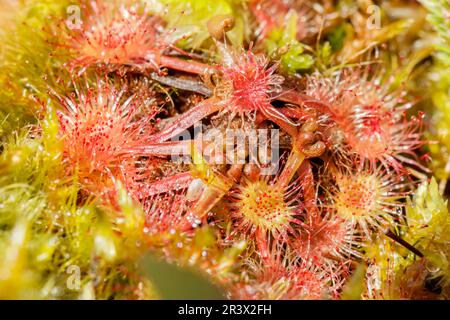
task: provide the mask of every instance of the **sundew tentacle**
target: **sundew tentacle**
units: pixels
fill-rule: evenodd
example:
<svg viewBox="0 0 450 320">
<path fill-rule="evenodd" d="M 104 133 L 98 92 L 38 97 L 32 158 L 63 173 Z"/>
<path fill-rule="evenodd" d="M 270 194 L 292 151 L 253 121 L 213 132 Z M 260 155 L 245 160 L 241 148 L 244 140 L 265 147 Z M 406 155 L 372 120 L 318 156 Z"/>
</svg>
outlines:
<svg viewBox="0 0 450 320">
<path fill-rule="evenodd" d="M 194 74 L 205 74 L 210 67 L 198 61 L 189 61 L 164 54 L 175 46 L 168 42 L 170 31 L 164 29 L 162 19 L 157 16 L 151 16 L 147 7 L 139 8 L 135 6 L 122 6 L 102 0 L 83 1 L 82 5 L 84 16 L 79 26 L 71 26 L 68 31 L 65 25 L 62 32 L 65 41 L 55 45 L 62 48 L 70 53 L 68 65 L 73 70 L 77 70 L 81 75 L 89 66 L 110 71 L 121 71 L 125 68 L 129 67 L 142 72 L 150 70 L 159 72 L 163 67 Z"/>
<path fill-rule="evenodd" d="M 345 220 L 355 224 L 359 227 L 366 237 L 370 237 L 372 229 L 383 231 L 390 227 L 394 227 L 403 223 L 401 215 L 405 197 L 409 194 L 408 187 L 412 187 L 413 183 L 407 179 L 405 175 L 396 175 L 381 167 L 374 169 L 360 169 L 353 173 L 344 171 L 335 173 L 336 187 L 331 192 L 332 206 L 336 211 L 336 215 Z"/>
<path fill-rule="evenodd" d="M 252 181 L 244 179 L 239 186 L 230 193 L 231 204 L 230 207 L 231 218 L 234 222 L 234 232 L 235 236 L 243 236 L 250 239 L 255 239 L 260 244 L 265 242 L 268 235 L 277 241 L 286 242 L 289 235 L 294 233 L 293 225 L 299 223 L 297 217 L 300 213 L 302 207 L 300 202 L 301 190 L 301 180 L 292 183 L 286 186 L 280 186 L 274 181 L 268 177 L 260 177 L 259 179 Z"/>
<path fill-rule="evenodd" d="M 144 180 L 148 185 L 130 189 L 140 193 L 144 187 L 150 194 L 154 188 L 150 185 L 149 174 L 157 166 L 159 160 L 155 158 L 186 153 L 190 152 L 190 142 L 166 142 L 158 144 L 153 142 L 152 136 L 155 131 L 156 115 L 159 111 L 150 93 L 126 96 L 126 88 L 117 89 L 113 84 L 99 80 L 96 88 L 79 88 L 75 83 L 75 96 L 62 96 L 56 95 L 56 99 L 63 109 L 58 112 L 60 132 L 64 147 L 63 161 L 68 171 L 77 175 L 80 183 L 84 185 L 89 192 L 101 194 L 115 189 L 115 180 L 132 181 L 136 184 Z"/>
<path fill-rule="evenodd" d="M 118 7 L 101 0 L 96 1 L 85 1 L 83 8 L 86 14 L 85 19 L 78 28 L 68 31 L 67 37 L 67 41 L 61 44 L 74 53 L 74 59 L 70 61 L 70 65 L 74 68 L 85 68 L 91 65 L 114 65 L 118 66 L 123 65 L 131 65 L 146 60 L 150 53 L 159 54 L 166 47 L 159 37 L 157 28 L 158 26 L 158 19 L 147 16 L 149 14 L 139 14 L 133 9 L 122 7 Z M 157 61 L 154 59 L 153 63 L 156 65 Z"/>
<path fill-rule="evenodd" d="M 266 248 L 260 248 L 264 257 L 259 260 L 248 258 L 243 262 L 244 271 L 241 276 L 241 281 L 236 282 L 231 288 L 231 294 L 234 299 L 247 299 L 252 300 L 265 299 L 288 300 L 310 300 L 329 299 L 337 285 L 331 285 L 336 275 L 332 274 L 321 268 L 304 261 L 299 261 L 292 252 L 283 250 L 281 246 L 275 246 L 270 249 Z"/>
<path fill-rule="evenodd" d="M 329 119 L 329 126 L 342 133 L 343 140 L 338 152 L 349 155 L 356 155 L 365 163 L 375 166 L 380 163 L 387 169 L 391 169 L 399 173 L 404 170 L 404 166 L 411 166 L 423 170 L 427 170 L 418 160 L 413 151 L 426 143 L 422 138 L 422 122 L 423 114 L 419 114 L 419 117 L 407 118 L 405 111 L 412 105 L 406 101 L 402 92 L 389 92 L 389 82 L 382 84 L 378 76 L 370 76 L 370 69 L 351 69 L 343 71 L 339 71 L 331 78 L 315 75 L 309 77 L 306 90 L 307 95 L 325 103 L 329 108 L 328 112 L 323 114 L 324 120 Z"/>
<path fill-rule="evenodd" d="M 326 265 L 331 266 L 337 262 L 344 265 L 361 256 L 358 250 L 363 245 L 363 239 L 358 235 L 358 231 L 355 228 L 353 223 L 341 218 L 333 212 L 325 213 L 317 213 L 313 212 L 307 214 L 305 222 L 301 223 L 301 228 L 298 229 L 299 234 L 292 242 L 292 246 L 297 254 L 304 259 L 316 265 L 324 267 Z"/>
</svg>

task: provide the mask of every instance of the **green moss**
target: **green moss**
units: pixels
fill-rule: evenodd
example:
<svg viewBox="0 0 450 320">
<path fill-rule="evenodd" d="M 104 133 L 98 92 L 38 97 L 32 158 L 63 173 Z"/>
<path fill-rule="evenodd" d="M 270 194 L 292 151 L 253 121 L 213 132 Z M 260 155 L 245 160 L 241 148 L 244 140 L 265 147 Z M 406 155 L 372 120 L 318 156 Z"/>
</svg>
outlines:
<svg viewBox="0 0 450 320">
<path fill-rule="evenodd" d="M 442 276 L 446 286 L 450 285 L 450 245 L 450 215 L 447 205 L 447 201 L 440 195 L 436 181 L 434 178 L 428 183 L 423 183 L 417 190 L 412 201 L 409 201 L 406 212 L 409 228 L 406 237 L 410 243 L 414 243 L 431 263 L 430 270 L 434 270 L 433 274 L 437 277 Z"/>
<path fill-rule="evenodd" d="M 345 24 L 341 24 L 332 30 L 327 36 L 327 38 L 330 44 L 333 51 L 338 51 L 342 49 L 344 45 L 345 38 L 347 34 L 347 30 L 348 26 Z"/>
<path fill-rule="evenodd" d="M 35 98 L 46 99 L 49 86 L 58 87 L 57 79 L 64 79 L 64 69 L 62 65 L 63 57 L 58 57 L 54 55 L 56 51 L 54 46 L 55 26 L 65 16 L 65 9 L 71 1 L 43 1 L 33 0 L 21 2 L 18 9 L 19 14 L 12 23 L 5 27 L 5 32 L 0 38 L 2 44 L 2 59 L 0 63 L 0 111 L 0 115 L 3 119 L 2 134 L 8 134 L 28 123 L 35 121 L 34 115 L 42 110 L 35 102 Z"/>
<path fill-rule="evenodd" d="M 234 46 L 242 46 L 248 35 L 247 17 L 241 6 L 244 1 L 234 0 L 219 0 L 215 1 L 203 0 L 158 0 L 159 5 L 153 8 L 154 13 L 159 14 L 167 21 L 169 29 L 174 28 L 173 39 L 181 39 L 176 43 L 181 47 L 187 49 L 198 49 L 202 47 L 210 37 L 207 27 L 207 22 L 215 16 L 222 15 L 232 15 L 235 19 L 235 27 L 226 34 Z"/>
<path fill-rule="evenodd" d="M 314 63 L 314 59 L 311 55 L 304 53 L 304 45 L 297 40 L 297 24 L 298 16 L 294 11 L 290 11 L 286 18 L 286 22 L 284 28 L 277 28 L 273 30 L 265 41 L 265 46 L 269 55 L 274 59 L 279 60 L 281 71 L 289 74 L 293 74 L 299 71 L 311 68 Z"/>
<path fill-rule="evenodd" d="M 422 0 L 421 3 L 426 7 L 429 12 L 427 19 L 437 33 L 438 37 L 435 47 L 435 66 L 432 72 L 432 86 L 430 92 L 431 98 L 435 109 L 433 110 L 431 132 L 430 139 L 435 139 L 439 141 L 439 144 L 430 146 L 433 159 L 433 168 L 437 177 L 441 180 L 441 192 L 444 187 L 450 175 L 450 71 L 450 22 L 448 18 L 450 11 L 450 2 L 443 0 Z"/>
</svg>

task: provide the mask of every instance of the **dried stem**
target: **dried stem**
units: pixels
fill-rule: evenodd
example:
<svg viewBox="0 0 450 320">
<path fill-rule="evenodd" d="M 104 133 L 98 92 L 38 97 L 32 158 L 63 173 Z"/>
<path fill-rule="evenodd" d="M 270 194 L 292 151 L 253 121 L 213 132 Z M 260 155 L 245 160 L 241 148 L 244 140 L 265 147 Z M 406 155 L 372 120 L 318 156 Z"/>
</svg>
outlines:
<svg viewBox="0 0 450 320">
<path fill-rule="evenodd" d="M 212 95 L 212 90 L 206 86 L 201 82 L 187 79 L 183 79 L 179 77 L 167 76 L 161 76 L 156 73 L 152 73 L 151 78 L 163 84 L 179 89 L 199 93 L 203 95 L 208 97 Z"/>
<path fill-rule="evenodd" d="M 419 251 L 419 250 L 409 243 L 395 234 L 389 229 L 386 233 L 385 231 L 385 235 L 398 243 L 413 253 L 419 257 L 424 257 L 423 253 Z"/>
</svg>

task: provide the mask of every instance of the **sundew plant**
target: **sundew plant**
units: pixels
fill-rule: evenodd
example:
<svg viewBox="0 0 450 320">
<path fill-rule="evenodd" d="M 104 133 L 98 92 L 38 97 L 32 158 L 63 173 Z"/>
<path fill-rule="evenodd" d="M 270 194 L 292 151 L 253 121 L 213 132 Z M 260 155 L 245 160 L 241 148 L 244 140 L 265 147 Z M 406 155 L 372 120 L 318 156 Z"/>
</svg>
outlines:
<svg viewBox="0 0 450 320">
<path fill-rule="evenodd" d="M 450 6 L 448 0 L 391 1 L 303 0 L 0 0 L 0 299 L 336 299 L 450 299 L 450 215 L 447 201 L 450 194 Z"/>
</svg>

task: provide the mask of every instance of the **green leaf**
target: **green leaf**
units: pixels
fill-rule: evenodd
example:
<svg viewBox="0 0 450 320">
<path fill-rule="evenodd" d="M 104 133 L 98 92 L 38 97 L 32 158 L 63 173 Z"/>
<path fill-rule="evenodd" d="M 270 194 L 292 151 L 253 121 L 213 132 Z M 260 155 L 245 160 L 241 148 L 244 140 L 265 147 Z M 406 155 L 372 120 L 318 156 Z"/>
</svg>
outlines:
<svg viewBox="0 0 450 320">
<path fill-rule="evenodd" d="M 406 211 L 406 216 L 409 226 L 408 233 L 404 236 L 408 242 L 413 243 L 424 254 L 428 261 L 433 263 L 436 274 L 442 276 L 450 285 L 450 248 L 448 244 L 450 243 L 450 215 L 447 205 L 447 200 L 443 198 L 439 191 L 438 185 L 434 176 L 429 183 L 425 182 L 420 185 L 417 190 L 412 201 L 408 200 Z"/>
<path fill-rule="evenodd" d="M 291 73 L 295 72 L 299 70 L 304 70 L 308 69 L 314 64 L 314 60 L 310 55 L 304 54 L 296 54 L 294 50 L 294 52 L 287 51 L 289 52 L 283 56 L 281 62 L 282 68 L 287 71 Z"/>
<path fill-rule="evenodd" d="M 149 254 L 144 257 L 142 261 L 143 272 L 152 282 L 159 294 L 161 299 L 174 300 L 182 300 L 184 299 L 199 300 L 207 299 L 212 300 L 220 300 L 226 298 L 222 290 L 222 289 L 208 281 L 206 278 L 199 273 L 189 268 L 182 268 L 172 264 L 163 261 Z"/>
<path fill-rule="evenodd" d="M 360 264 L 356 269 L 344 287 L 343 292 L 341 298 L 343 300 L 360 300 L 364 289 L 365 283 L 366 268 L 365 264 Z"/>
</svg>

